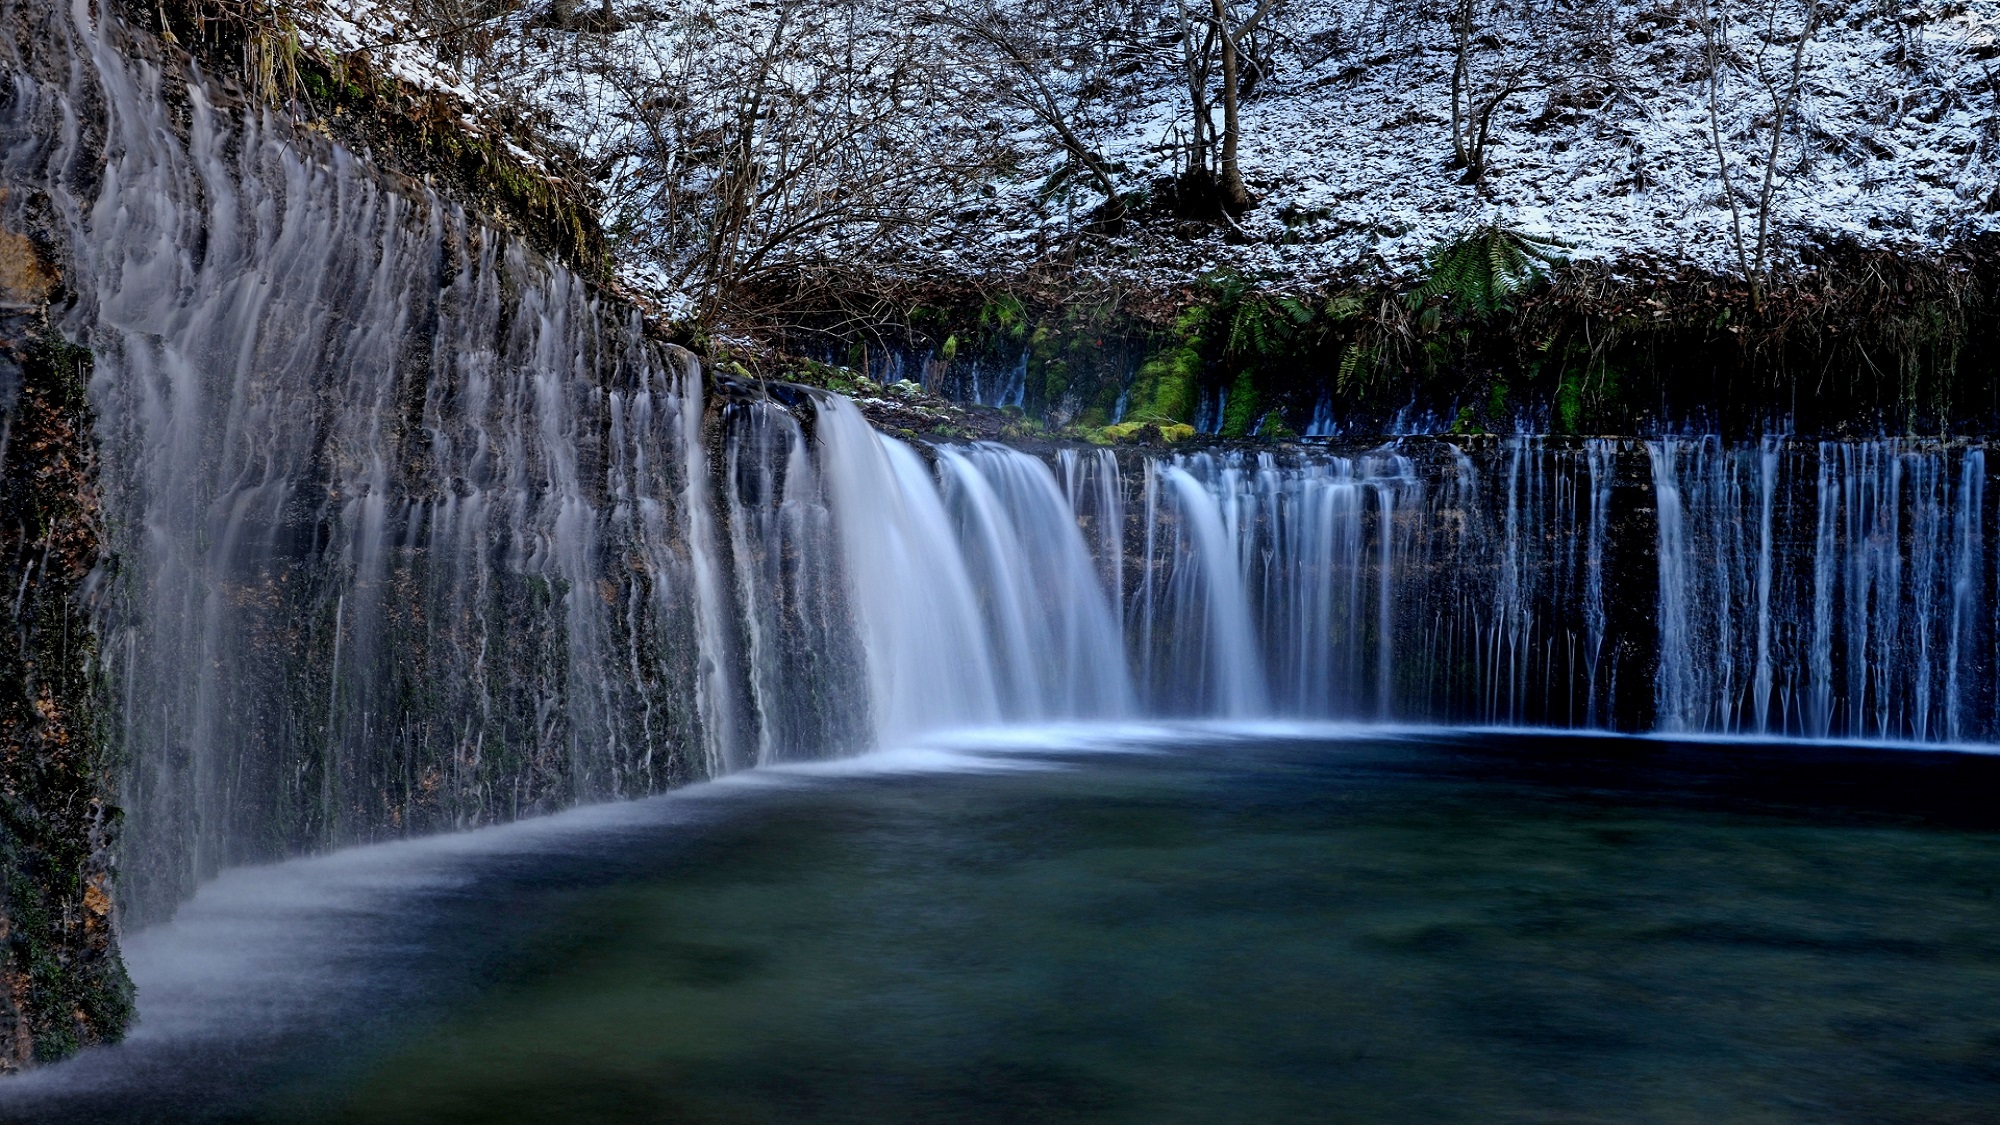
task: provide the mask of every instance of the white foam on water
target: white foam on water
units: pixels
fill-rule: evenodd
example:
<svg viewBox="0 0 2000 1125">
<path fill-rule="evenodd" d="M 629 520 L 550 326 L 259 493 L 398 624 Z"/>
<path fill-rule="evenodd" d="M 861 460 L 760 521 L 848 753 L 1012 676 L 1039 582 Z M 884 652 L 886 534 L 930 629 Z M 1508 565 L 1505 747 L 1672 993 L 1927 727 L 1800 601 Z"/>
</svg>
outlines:
<svg viewBox="0 0 2000 1125">
<path fill-rule="evenodd" d="M 1547 726 L 1470 725 L 1450 726 L 1408 726 L 1381 728 L 1384 735 L 1427 736 L 1502 736 L 1510 738 L 1532 737 L 1553 739 L 1629 741 L 1748 748 L 1813 748 L 1873 751 L 1991 755 L 2000 753 L 2000 744 L 1975 742 L 1948 743 L 1890 739 L 1784 736 L 1772 734 L 1662 731 L 1627 732 Z"/>
</svg>

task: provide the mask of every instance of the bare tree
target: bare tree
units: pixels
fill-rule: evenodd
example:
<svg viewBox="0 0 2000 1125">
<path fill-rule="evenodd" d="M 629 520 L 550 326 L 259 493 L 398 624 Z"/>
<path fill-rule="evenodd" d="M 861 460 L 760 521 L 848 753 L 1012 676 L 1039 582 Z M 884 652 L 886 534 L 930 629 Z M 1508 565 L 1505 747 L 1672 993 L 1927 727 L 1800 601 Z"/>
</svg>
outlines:
<svg viewBox="0 0 2000 1125">
<path fill-rule="evenodd" d="M 617 103 L 625 125 L 603 162 L 611 224 L 628 255 L 651 263 L 665 287 L 694 297 L 685 314 L 710 325 L 749 307 L 747 295 L 770 282 L 807 286 L 856 261 L 887 265 L 917 245 L 991 169 L 985 146 L 961 110 L 970 92 L 952 54 L 941 50 L 936 26 L 907 19 L 888 0 L 794 0 L 724 5 L 681 0 L 628 14 L 645 25 L 604 44 L 581 68 Z"/>
<path fill-rule="evenodd" d="M 1278 0 L 1260 0 L 1247 15 L 1238 17 L 1230 0 L 1210 0 L 1206 10 L 1192 6 L 1188 0 L 1177 0 L 1183 75 L 1190 100 L 1191 121 L 1189 159 L 1179 188 L 1183 209 L 1198 212 L 1212 207 L 1224 217 L 1239 215 L 1258 204 L 1242 178 L 1239 159 L 1241 132 L 1240 106 L 1243 99 L 1243 43 L 1261 26 Z M 1224 119 L 1218 131 L 1209 91 L 1212 75 L 1220 78 L 1219 96 Z"/>
<path fill-rule="evenodd" d="M 1761 304 L 1762 290 L 1768 279 L 1767 266 L 1771 232 L 1771 211 L 1779 184 L 1779 164 L 1786 128 L 1799 100 L 1803 85 L 1804 66 L 1808 49 L 1818 28 L 1821 11 L 1820 0 L 1805 0 L 1803 17 L 1787 69 L 1776 71 L 1767 66 L 1766 50 L 1760 49 L 1756 66 L 1759 83 L 1771 105 L 1770 140 L 1757 201 L 1757 227 L 1753 281 L 1753 298 Z M 1778 3 L 1774 0 L 1768 7 L 1767 32 L 1762 41 L 1767 49 L 1778 38 Z"/>
<path fill-rule="evenodd" d="M 1485 83 L 1484 97 L 1479 96 L 1481 83 L 1475 81 L 1473 59 L 1481 13 L 1476 0 L 1456 0 L 1451 18 L 1454 47 L 1454 63 L 1451 82 L 1451 128 L 1453 151 L 1452 167 L 1465 169 L 1460 182 L 1472 185 L 1483 184 L 1487 173 L 1487 152 L 1494 114 L 1516 93 L 1542 88 L 1528 82 L 1527 67 L 1519 57 L 1502 68 L 1497 78 Z"/>
<path fill-rule="evenodd" d="M 1723 196 L 1731 213 L 1732 241 L 1740 272 L 1746 277 L 1751 276 L 1750 261 L 1745 237 L 1740 203 L 1733 180 L 1729 148 L 1724 142 L 1721 104 L 1724 73 L 1730 51 L 1730 26 L 1724 0 L 1696 0 L 1698 18 L 1702 31 L 1705 56 L 1706 88 L 1710 141 Z"/>
<path fill-rule="evenodd" d="M 1104 37 L 1106 29 L 1091 19 L 1100 8 L 1059 3 L 1052 7 L 1069 9 L 1067 13 L 1004 11 L 992 0 L 983 1 L 964 10 L 943 12 L 935 20 L 967 35 L 973 47 L 968 61 L 991 68 L 989 91 L 996 100 L 1024 110 L 1049 132 L 1057 147 L 1105 198 L 1099 218 L 1112 223 L 1123 217 L 1124 203 L 1116 172 L 1098 145 L 1087 139 L 1095 83 L 1076 72 L 1076 58 L 1091 54 L 1093 44 L 1081 40 Z M 1070 15 L 1068 20 L 1050 18 L 1061 14 Z M 1021 18 L 1029 14 L 1043 18 Z"/>
<path fill-rule="evenodd" d="M 1190 194 L 1190 188 L 1207 189 L 1210 175 L 1209 155 L 1216 132 L 1208 93 L 1214 42 L 1214 24 L 1205 19 L 1197 19 L 1186 0 L 1177 0 L 1179 15 L 1178 25 L 1183 77 L 1190 101 L 1190 131 L 1188 139 L 1188 162 L 1181 178 L 1182 195 Z"/>
<path fill-rule="evenodd" d="M 1802 0 L 1801 20 L 1795 32 L 1788 32 L 1779 25 L 1785 0 L 1757 0 L 1763 16 L 1759 47 L 1748 67 L 1768 106 L 1767 126 L 1753 119 L 1745 130 L 1763 164 L 1757 190 L 1746 202 L 1735 182 L 1731 135 L 1725 135 L 1725 76 L 1742 65 L 1734 44 L 1730 0 L 1697 0 L 1696 14 L 1704 41 L 1709 137 L 1723 195 L 1731 214 L 1732 245 L 1740 273 L 1750 282 L 1753 304 L 1760 306 L 1769 281 L 1774 236 L 1772 212 L 1784 179 L 1780 171 L 1784 140 L 1802 93 L 1807 55 L 1823 12 L 1820 0 Z M 1790 42 L 1789 64 L 1774 67 L 1769 55 L 1788 38 Z M 1747 201 L 1753 211 L 1754 235 L 1746 227 L 1744 212 Z M 1769 131 L 1768 143 L 1761 137 L 1764 129 Z"/>
<path fill-rule="evenodd" d="M 1212 0 L 1212 16 L 1221 48 L 1222 90 L 1224 117 L 1217 175 L 1223 208 L 1233 215 L 1255 207 L 1256 201 L 1242 179 L 1239 162 L 1241 129 L 1239 108 L 1242 95 L 1242 42 L 1253 33 L 1274 6 L 1276 0 L 1262 0 L 1251 14 L 1239 23 L 1233 23 L 1227 0 Z"/>
</svg>

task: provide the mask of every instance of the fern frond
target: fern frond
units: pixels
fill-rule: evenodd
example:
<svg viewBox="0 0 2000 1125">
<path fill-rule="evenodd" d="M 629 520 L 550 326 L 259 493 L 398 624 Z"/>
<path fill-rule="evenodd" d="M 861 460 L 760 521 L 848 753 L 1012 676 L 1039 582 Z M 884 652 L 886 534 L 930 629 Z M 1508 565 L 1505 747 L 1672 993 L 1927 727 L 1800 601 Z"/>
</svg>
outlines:
<svg viewBox="0 0 2000 1125">
<path fill-rule="evenodd" d="M 1558 240 L 1527 235 L 1494 223 L 1468 231 L 1430 254 L 1431 276 L 1407 296 L 1406 301 L 1413 310 L 1435 298 L 1446 298 L 1456 306 L 1483 316 L 1502 310 L 1512 298 L 1543 279 L 1543 266 L 1561 260 Z"/>
<path fill-rule="evenodd" d="M 1338 369 L 1336 380 L 1336 388 L 1343 393 L 1349 390 L 1353 382 L 1354 377 L 1360 366 L 1364 348 L 1358 343 L 1350 343 L 1343 353 Z"/>
</svg>

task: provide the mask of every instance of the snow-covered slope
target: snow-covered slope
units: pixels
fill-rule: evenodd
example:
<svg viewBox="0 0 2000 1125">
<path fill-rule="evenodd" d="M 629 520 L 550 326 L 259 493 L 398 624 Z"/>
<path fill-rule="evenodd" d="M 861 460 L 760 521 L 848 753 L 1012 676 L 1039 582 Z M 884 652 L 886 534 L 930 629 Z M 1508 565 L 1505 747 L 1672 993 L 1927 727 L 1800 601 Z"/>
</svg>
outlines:
<svg viewBox="0 0 2000 1125">
<path fill-rule="evenodd" d="M 1476 54 L 1472 65 L 1491 74 L 1521 67 L 1531 87 L 1508 98 L 1496 113 L 1487 183 L 1468 187 L 1447 169 L 1453 51 L 1441 27 L 1362 32 L 1347 51 L 1275 79 L 1245 110 L 1245 175 L 1267 198 L 1248 229 L 1270 237 L 1284 229 L 1277 212 L 1286 207 L 1317 216 L 1296 231 L 1307 245 L 1243 248 L 1242 258 L 1279 268 L 1340 270 L 1363 262 L 1399 271 L 1455 227 L 1491 218 L 1575 243 L 1578 257 L 1628 256 L 1726 271 L 1735 261 L 1732 224 L 1711 132 L 1703 37 L 1688 4 L 1613 4 L 1603 32 L 1589 38 L 1596 57 L 1549 58 L 1551 29 L 1529 18 L 1501 21 L 1496 41 Z M 1933 245 L 1992 226 L 2000 151 L 2000 89 L 1981 57 L 1993 55 L 2000 3 L 1956 5 L 1850 4 L 1819 28 L 1804 55 L 1802 99 L 1782 146 L 1772 214 L 1787 243 L 1845 237 L 1868 243 Z M 1738 28 L 1717 101 L 1732 177 L 1743 196 L 1759 188 L 1773 108 L 1758 69 L 1785 80 L 1803 4 L 1790 4 L 1775 37 L 1760 27 Z M 1327 0 L 1315 26 L 1367 26 L 1365 1 Z M 1900 10 L 1907 53 L 1885 8 Z M 1754 199 L 1740 200 L 1743 222 L 1753 222 Z M 1174 107 L 1162 103 L 1153 119 L 1164 122 Z"/>
<path fill-rule="evenodd" d="M 1573 255 L 1640 269 L 1737 271 L 1755 255 L 1762 197 L 1768 192 L 1769 256 L 1778 268 L 1817 241 L 1936 249 L 2000 225 L 2000 0 L 1611 0 L 1282 0 L 1269 15 L 1243 112 L 1242 170 L 1261 203 L 1233 229 L 1150 214 L 1109 238 L 1080 235 L 1100 195 L 1013 93 L 1030 80 L 1046 82 L 1081 136 L 1137 195 L 1182 167 L 1191 109 L 1178 55 L 1177 1 L 991 0 L 1032 51 L 1028 62 L 997 60 L 952 20 L 987 10 L 987 0 L 664 0 L 530 4 L 451 36 L 427 35 L 398 0 L 300 0 L 308 45 L 363 51 L 404 77 L 458 92 L 472 108 L 526 104 L 550 143 L 568 146 L 600 172 L 628 278 L 651 291 L 692 294 L 715 267 L 716 196 L 729 181 L 724 154 L 746 137 L 761 190 L 814 138 L 839 133 L 825 165 L 770 194 L 788 216 L 851 205 L 841 221 L 768 222 L 760 267 L 825 266 L 978 276 L 1019 272 L 1061 247 L 1083 272 L 1166 281 L 1224 267 L 1295 281 L 1409 275 L 1452 232 L 1491 220 L 1565 242 Z M 1470 23 L 1463 56 L 1469 108 L 1512 86 L 1492 114 L 1485 182 L 1469 185 L 1451 163 L 1453 73 L 1461 63 L 1454 19 Z M 792 46 L 761 71 L 756 63 L 782 21 Z M 762 81 L 777 92 L 745 120 L 746 89 Z"/>
</svg>

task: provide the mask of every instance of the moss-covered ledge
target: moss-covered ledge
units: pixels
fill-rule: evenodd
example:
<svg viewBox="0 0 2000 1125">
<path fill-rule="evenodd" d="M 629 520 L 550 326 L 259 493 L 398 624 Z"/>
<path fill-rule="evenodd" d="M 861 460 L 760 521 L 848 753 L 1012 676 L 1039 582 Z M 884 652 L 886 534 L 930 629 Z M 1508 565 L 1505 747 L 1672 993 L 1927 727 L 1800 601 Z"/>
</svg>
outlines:
<svg viewBox="0 0 2000 1125">
<path fill-rule="evenodd" d="M 1688 269 L 1666 273 L 1634 263 L 1565 262 L 1560 249 L 1491 227 L 1438 247 L 1422 277 L 1316 285 L 1223 272 L 1172 285 L 1093 283 L 1084 277 L 922 281 L 857 275 L 839 289 L 849 300 L 835 308 L 779 292 L 759 294 L 757 307 L 786 311 L 739 330 L 769 340 L 773 355 L 810 356 L 884 379 L 921 371 L 924 385 L 951 393 L 1006 367 L 1018 371 L 1023 423 L 1093 441 L 1168 440 L 1197 420 L 1219 437 L 1290 439 L 1320 422 L 1352 434 L 1392 432 L 1420 419 L 1426 429 L 1474 434 L 1528 427 L 1552 434 L 1635 433 L 1693 424 L 1737 436 L 1778 431 L 1829 437 L 2000 433 L 2000 245 L 1988 240 L 1937 248 L 1817 247 L 1760 293 L 1740 279 Z"/>
</svg>

